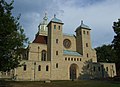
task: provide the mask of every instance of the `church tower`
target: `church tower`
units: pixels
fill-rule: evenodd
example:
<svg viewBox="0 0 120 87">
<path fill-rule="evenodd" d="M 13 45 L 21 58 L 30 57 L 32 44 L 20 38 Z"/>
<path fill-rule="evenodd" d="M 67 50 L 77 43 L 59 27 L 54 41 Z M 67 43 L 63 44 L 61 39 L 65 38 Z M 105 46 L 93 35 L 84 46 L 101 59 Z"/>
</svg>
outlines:
<svg viewBox="0 0 120 87">
<path fill-rule="evenodd" d="M 59 78 L 60 80 L 61 76 L 62 75 L 58 75 L 61 74 L 58 72 L 62 72 L 59 70 L 63 70 L 60 68 L 62 68 L 62 64 L 60 63 L 62 63 L 63 55 L 63 35 L 62 30 L 63 24 L 61 20 L 56 18 L 56 16 L 55 14 L 53 19 L 52 17 L 52 20 L 48 23 L 47 28 L 48 26 L 48 44 L 47 48 L 48 52 L 48 58 L 51 62 L 51 74 L 52 72 L 51 79 L 55 80 L 53 79 L 58 79 Z"/>
<path fill-rule="evenodd" d="M 84 58 L 86 58 L 90 59 L 91 57 L 91 49 L 92 51 L 91 45 L 90 32 L 91 29 L 89 28 L 90 27 L 84 24 L 83 25 L 83 21 L 81 21 L 81 25 L 76 29 L 76 46 L 77 52 L 78 52 L 83 55 Z"/>
<path fill-rule="evenodd" d="M 38 29 L 38 33 L 37 34 L 45 36 L 47 36 L 48 32 L 48 30 L 47 26 L 48 22 L 47 14 L 46 12 L 42 22 L 39 24 Z"/>
</svg>

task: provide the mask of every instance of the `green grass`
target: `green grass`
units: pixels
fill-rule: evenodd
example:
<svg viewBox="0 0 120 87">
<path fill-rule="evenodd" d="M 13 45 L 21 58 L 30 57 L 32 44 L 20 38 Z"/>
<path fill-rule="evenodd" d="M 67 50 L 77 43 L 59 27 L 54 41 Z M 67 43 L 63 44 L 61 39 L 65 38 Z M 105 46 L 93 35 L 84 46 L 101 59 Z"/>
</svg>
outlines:
<svg viewBox="0 0 120 87">
<path fill-rule="evenodd" d="M 47 83 L 41 82 L 37 81 L 39 82 L 35 81 L 37 82 L 27 81 L 23 82 L 25 81 L 17 82 L 7 82 L 8 85 L 10 85 L 10 87 L 120 87 L 120 81 L 119 83 L 117 82 L 106 81 L 102 81 L 88 80 L 81 80 L 77 81 L 51 81 L 51 83 Z"/>
</svg>

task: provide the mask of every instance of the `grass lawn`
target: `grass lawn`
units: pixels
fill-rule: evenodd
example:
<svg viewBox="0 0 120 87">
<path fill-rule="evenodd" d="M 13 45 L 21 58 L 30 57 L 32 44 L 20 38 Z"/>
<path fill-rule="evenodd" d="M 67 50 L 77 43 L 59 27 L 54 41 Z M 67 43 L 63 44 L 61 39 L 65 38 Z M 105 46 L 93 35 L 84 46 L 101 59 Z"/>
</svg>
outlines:
<svg viewBox="0 0 120 87">
<path fill-rule="evenodd" d="M 81 80 L 77 81 L 51 81 L 51 83 L 47 83 L 36 81 L 37 82 L 27 81 L 23 82 L 25 81 L 17 82 L 9 82 L 11 81 L 5 82 L 9 85 L 6 87 L 120 87 L 120 81 L 119 83 L 117 82 L 103 81 L 88 80 Z"/>
</svg>

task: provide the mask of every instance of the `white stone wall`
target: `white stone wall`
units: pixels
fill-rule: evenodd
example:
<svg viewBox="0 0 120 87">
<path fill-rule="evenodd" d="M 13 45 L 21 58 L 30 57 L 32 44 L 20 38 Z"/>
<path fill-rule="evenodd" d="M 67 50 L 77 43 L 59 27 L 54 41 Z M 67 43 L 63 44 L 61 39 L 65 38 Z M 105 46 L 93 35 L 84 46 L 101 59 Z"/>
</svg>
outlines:
<svg viewBox="0 0 120 87">
<path fill-rule="evenodd" d="M 63 42 L 65 39 L 69 39 L 71 41 L 71 45 L 69 49 L 66 49 L 63 45 L 63 50 L 69 50 L 76 51 L 76 40 L 75 36 L 65 35 L 63 35 Z"/>
<path fill-rule="evenodd" d="M 32 43 L 29 45 L 29 53 L 28 60 L 30 60 L 41 61 L 41 54 L 42 50 L 46 50 L 47 52 L 47 45 L 46 44 Z"/>
<path fill-rule="evenodd" d="M 43 62 L 39 61 L 22 61 L 21 64 L 23 64 L 23 66 L 17 68 L 16 70 L 15 77 L 16 75 L 16 80 L 28 80 L 32 81 L 37 80 L 49 80 L 50 78 L 50 62 L 48 61 L 41 61 Z M 38 66 L 41 65 L 41 69 L 42 70 L 38 71 Z M 48 71 L 46 71 L 46 66 L 49 66 Z M 24 65 L 25 63 L 26 65 L 26 70 L 24 70 Z"/>
</svg>

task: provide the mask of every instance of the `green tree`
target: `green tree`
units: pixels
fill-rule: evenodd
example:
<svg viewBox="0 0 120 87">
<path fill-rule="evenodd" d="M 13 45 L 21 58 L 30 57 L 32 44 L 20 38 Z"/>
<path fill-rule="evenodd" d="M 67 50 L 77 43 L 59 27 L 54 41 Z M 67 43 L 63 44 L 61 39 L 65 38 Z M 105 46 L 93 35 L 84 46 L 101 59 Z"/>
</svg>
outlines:
<svg viewBox="0 0 120 87">
<path fill-rule="evenodd" d="M 19 66 L 20 62 L 21 57 L 20 59 L 21 52 L 22 50 L 20 49 L 25 47 L 24 43 L 25 44 L 28 40 L 28 37 L 27 39 L 24 33 L 24 31 L 21 26 L 19 22 L 19 18 L 21 17 L 15 17 L 13 16 L 11 11 L 13 8 L 13 6 L 12 6 L 14 2 L 14 0 L 13 0 L 9 3 L 4 0 L 0 0 L 0 71 L 8 71 L 15 68 Z"/>
<path fill-rule="evenodd" d="M 116 58 L 115 52 L 111 45 L 103 45 L 103 46 L 95 48 L 97 55 L 98 62 L 107 62 L 112 63 L 110 62 L 115 62 L 115 56 Z"/>
<path fill-rule="evenodd" d="M 113 38 L 112 44 L 115 51 L 117 58 L 116 56 L 116 61 L 115 61 L 117 69 L 117 73 L 120 77 L 120 19 L 118 19 L 118 21 L 113 23 L 113 29 L 115 33 L 114 40 Z"/>
</svg>

